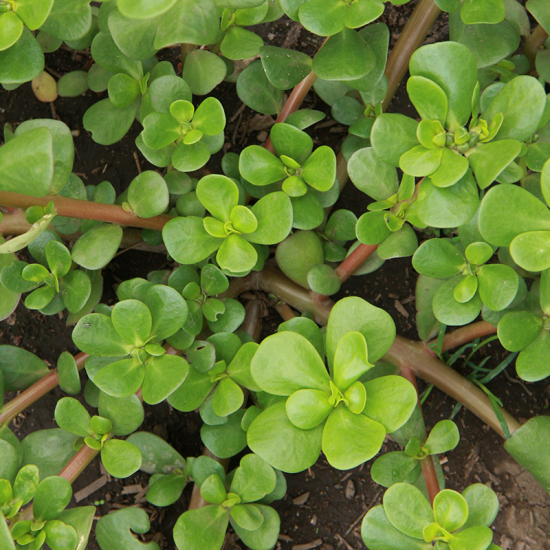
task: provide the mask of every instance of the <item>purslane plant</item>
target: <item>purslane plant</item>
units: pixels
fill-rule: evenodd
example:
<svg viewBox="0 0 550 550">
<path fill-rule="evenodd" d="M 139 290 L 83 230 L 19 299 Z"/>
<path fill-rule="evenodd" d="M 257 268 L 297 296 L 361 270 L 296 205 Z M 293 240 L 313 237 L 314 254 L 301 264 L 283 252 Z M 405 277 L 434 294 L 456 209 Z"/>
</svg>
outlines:
<svg viewBox="0 0 550 550">
<path fill-rule="evenodd" d="M 248 547 L 268 550 L 276 543 L 280 521 L 268 504 L 286 492 L 283 472 L 299 472 L 314 464 L 322 450 L 333 467 L 347 470 L 375 457 L 389 433 L 405 450 L 384 455 L 372 464 L 373 479 L 388 487 L 383 506 L 370 509 L 363 522 L 362 537 L 371 550 L 418 548 L 496 550 L 489 527 L 498 508 L 493 491 L 475 484 L 461 495 L 447 489 L 436 455 L 456 447 L 459 432 L 450 420 L 436 425 L 427 439 L 408 369 L 418 369 L 453 395 L 450 380 L 465 390 L 457 395 L 508 439 L 506 448 L 550 490 L 545 460 L 548 418 L 536 417 L 522 427 L 485 396 L 432 356 L 429 347 L 396 338 L 390 315 L 358 297 L 345 298 L 332 307 L 327 295 L 336 293 L 349 274 L 370 273 L 388 259 L 413 255 L 413 266 L 420 274 L 417 290 L 418 332 L 425 341 L 448 325 L 468 324 L 481 314 L 508 350 L 519 351 L 516 370 L 526 381 L 540 380 L 548 375 L 548 206 L 548 101 L 544 89 L 510 48 L 525 31 L 525 11 L 513 0 L 473 0 L 451 16 L 451 42 L 422 47 L 412 56 L 407 90 L 422 120 L 382 112 L 391 72 L 384 76 L 390 32 L 381 22 L 366 26 L 383 12 L 383 3 L 373 0 L 346 2 L 265 2 L 261 0 L 152 0 L 104 2 L 97 12 L 84 0 L 64 19 L 69 0 L 34 2 L 42 10 L 52 8 L 35 40 L 25 28 L 17 41 L 0 51 L 0 81 L 8 89 L 40 74 L 44 55 L 31 55 L 26 65 L 16 62 L 38 44 L 52 52 L 65 40 L 70 47 L 90 50 L 96 64 L 59 80 L 59 94 L 74 97 L 88 89 L 109 94 L 84 115 L 84 126 L 98 143 L 111 144 L 121 139 L 136 119 L 144 126 L 135 144 L 148 160 L 166 172 L 144 171 L 118 199 L 110 182 L 87 187 L 71 172 L 74 158 L 71 131 L 60 121 L 36 120 L 5 129 L 5 145 L 0 148 L 0 204 L 26 208 L 24 234 L 0 244 L 1 317 L 9 316 L 29 284 L 44 284 L 25 300 L 47 314 L 70 309 L 74 343 L 90 357 L 61 354 L 56 371 L 48 371 L 38 357 L 11 346 L 0 347 L 0 388 L 25 391 L 0 411 L 0 476 L 3 498 L 0 538 L 10 550 L 15 544 L 84 550 L 92 517 L 80 518 L 82 530 L 63 516 L 30 520 L 30 507 L 21 512 L 16 473 L 39 467 L 40 477 L 66 487 L 99 451 L 107 472 L 122 478 L 140 469 L 152 475 L 146 499 L 156 507 L 175 503 L 190 480 L 210 505 L 182 513 L 173 534 L 178 548 L 219 549 L 229 523 Z M 339 158 L 326 144 L 314 148 L 307 130 L 325 115 L 307 109 L 277 121 L 264 148 L 251 146 L 222 158 L 223 175 L 185 174 L 203 167 L 224 144 L 225 112 L 220 101 L 209 96 L 194 108 L 194 97 L 208 94 L 224 80 L 235 83 L 240 100 L 262 114 L 279 114 L 285 91 L 298 84 L 303 94 L 317 77 L 316 92 L 332 108 L 333 119 L 350 127 Z M 143 401 L 152 406 L 165 400 L 180 411 L 200 410 L 202 442 L 220 460 L 251 449 L 232 474 L 208 457 L 183 457 L 158 437 L 137 431 L 144 418 Z M 123 226 L 136 224 L 147 244 L 163 245 L 179 266 L 120 283 L 115 306 L 100 304 L 101 272 L 122 244 Z M 236 298 L 245 289 L 274 293 L 328 326 L 325 334 L 307 317 L 289 320 L 258 345 L 244 329 L 250 314 Z M 75 398 L 60 399 L 54 416 L 60 428 L 30 433 L 21 443 L 6 425 L 16 414 L 57 384 L 72 396 L 81 390 L 79 371 L 86 361 L 85 401 L 98 412 L 92 417 Z M 314 59 L 300 52 L 270 46 L 245 26 L 275 20 L 284 13 L 328 39 Z M 102 517 L 95 531 L 102 550 L 125 547 L 150 528 L 143 510 L 127 509 Z M 345 158 L 355 186 L 375 200 L 359 218 L 343 208 L 328 215 L 324 209 L 335 204 L 345 177 Z M 11 41 L 25 20 L 25 1 L 1 2 L 0 24 L 13 26 Z M 182 46 L 182 77 L 155 53 L 174 44 Z M 272 245 L 280 268 L 308 292 L 290 284 L 267 261 Z M 474 323 L 454 337 L 460 345 L 480 335 Z M 526 6 L 544 27 L 547 11 L 537 0 Z M 27 247 L 38 264 L 23 265 L 13 254 Z M 83 232 L 70 251 L 51 228 L 64 235 Z M 487 45 L 479 45 L 480 23 L 487 24 Z M 456 12 L 456 3 L 439 1 L 442 8 Z M 419 245 L 416 228 L 431 238 Z M 232 63 L 258 54 L 251 64 Z M 395 361 L 403 375 L 380 359 Z M 70 525 L 80 538 L 76 547 Z"/>
</svg>

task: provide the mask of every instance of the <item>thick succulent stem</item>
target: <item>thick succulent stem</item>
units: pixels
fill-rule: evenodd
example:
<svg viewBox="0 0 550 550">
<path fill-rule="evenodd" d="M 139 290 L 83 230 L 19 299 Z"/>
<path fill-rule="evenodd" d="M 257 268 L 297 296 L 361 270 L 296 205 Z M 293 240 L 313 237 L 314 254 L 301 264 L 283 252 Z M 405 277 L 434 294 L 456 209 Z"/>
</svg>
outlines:
<svg viewBox="0 0 550 550">
<path fill-rule="evenodd" d="M 74 218 L 94 220 L 127 226 L 151 229 L 160 231 L 172 217 L 164 214 L 150 218 L 141 218 L 130 212 L 126 212 L 121 206 L 99 203 L 56 196 L 35 197 L 9 192 L 0 192 L 0 205 L 22 208 L 28 208 L 32 206 L 40 206 L 45 207 L 50 201 L 54 202 L 57 215 Z"/>
<path fill-rule="evenodd" d="M 445 335 L 443 339 L 442 352 L 455 348 L 479 338 L 497 333 L 497 327 L 486 321 L 480 321 L 457 329 L 450 333 Z M 429 346 L 437 341 L 433 340 L 428 343 L 428 350 L 432 355 L 436 355 L 429 347 Z"/>
<path fill-rule="evenodd" d="M 431 28 L 441 12 L 433 0 L 420 0 L 417 5 L 402 31 L 397 42 L 389 55 L 385 73 L 388 80 L 388 88 L 386 97 L 383 103 L 383 110 L 387 108 L 396 92 L 400 83 L 407 73 L 410 59 L 413 54 L 422 44 Z"/>
<path fill-rule="evenodd" d="M 535 59 L 537 54 L 540 50 L 545 42 L 548 38 L 548 34 L 541 25 L 538 25 L 529 36 L 526 40 L 523 53 L 528 59 L 531 66 L 531 70 L 535 70 Z"/>
<path fill-rule="evenodd" d="M 4 406 L 0 415 L 0 427 L 6 426 L 23 411 L 54 388 L 59 384 L 59 376 L 56 368 L 34 384 L 28 388 Z M 75 356 L 75 361 L 79 371 L 83 368 L 88 355 L 81 352 Z"/>
<path fill-rule="evenodd" d="M 425 343 L 412 341 L 397 335 L 393 344 L 383 358 L 395 364 L 400 368 L 408 367 L 419 377 L 440 389 L 470 410 L 504 438 L 504 432 L 487 396 L 480 388 L 462 376 L 430 353 Z M 299 311 L 310 313 L 318 324 L 326 326 L 333 303 L 329 298 L 321 302 L 316 299 L 317 295 L 291 281 L 277 269 L 273 267 L 266 267 L 263 272 L 245 278 L 226 292 L 226 296 L 238 296 L 242 288 L 249 290 L 261 290 L 279 297 L 283 301 Z M 500 409 L 511 433 L 520 427 L 519 422 L 503 409 Z"/>
<path fill-rule="evenodd" d="M 346 281 L 374 252 L 377 249 L 378 245 L 367 245 L 361 244 L 336 268 L 335 272 L 342 283 Z"/>
<path fill-rule="evenodd" d="M 59 474 L 59 476 L 65 478 L 72 484 L 91 462 L 100 451 L 91 448 L 84 444 L 83 447 L 76 453 Z"/>
<path fill-rule="evenodd" d="M 439 483 L 434 465 L 432 456 L 429 455 L 420 461 L 431 504 L 432 504 L 440 489 Z M 420 397 L 414 373 L 409 367 L 402 367 L 401 372 L 402 376 L 410 382 L 414 387 L 416 391 L 418 399 L 418 405 L 421 411 Z"/>
</svg>

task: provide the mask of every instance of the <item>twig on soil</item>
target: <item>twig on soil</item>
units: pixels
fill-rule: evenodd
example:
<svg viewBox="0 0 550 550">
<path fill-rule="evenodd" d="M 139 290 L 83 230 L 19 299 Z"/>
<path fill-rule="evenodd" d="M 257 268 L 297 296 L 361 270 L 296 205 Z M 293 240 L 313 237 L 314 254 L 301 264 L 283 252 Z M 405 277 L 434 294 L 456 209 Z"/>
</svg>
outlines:
<svg viewBox="0 0 550 550">
<path fill-rule="evenodd" d="M 310 550 L 318 547 L 322 545 L 323 544 L 323 540 L 321 539 L 317 539 L 313 541 L 312 542 L 303 544 L 297 545 L 292 546 L 292 550 Z"/>
<path fill-rule="evenodd" d="M 134 151 L 133 154 L 137 168 L 139 174 L 143 173 L 142 172 L 142 170 L 140 162 L 138 155 L 136 151 Z"/>
<path fill-rule="evenodd" d="M 355 550 L 341 535 L 337 534 L 336 533 L 335 538 L 338 539 L 339 543 L 340 546 L 344 545 L 345 546 L 347 550 Z"/>
<path fill-rule="evenodd" d="M 107 484 L 108 480 L 106 475 L 103 475 L 96 480 L 92 483 L 87 486 L 74 494 L 75 502 L 78 503 L 83 500 L 87 498 L 92 494 Z"/>
</svg>

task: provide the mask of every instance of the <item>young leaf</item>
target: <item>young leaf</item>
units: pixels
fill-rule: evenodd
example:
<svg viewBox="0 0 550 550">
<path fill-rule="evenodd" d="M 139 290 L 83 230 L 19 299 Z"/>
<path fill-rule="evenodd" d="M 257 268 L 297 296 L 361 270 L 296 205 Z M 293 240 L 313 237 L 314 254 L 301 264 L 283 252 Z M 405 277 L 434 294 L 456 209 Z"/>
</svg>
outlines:
<svg viewBox="0 0 550 550">
<path fill-rule="evenodd" d="M 127 441 L 112 439 L 105 442 L 101 451 L 101 460 L 107 472 L 115 478 L 124 478 L 128 477 L 134 473 L 140 468 L 142 460 L 141 454 L 138 448 Z"/>
<path fill-rule="evenodd" d="M 214 550 L 218 550 L 222 547 L 228 523 L 228 515 L 225 509 L 218 505 L 211 505 L 199 509 L 187 511 L 180 516 L 174 527 L 174 540 L 179 550 L 203 550 L 206 548 Z"/>
</svg>

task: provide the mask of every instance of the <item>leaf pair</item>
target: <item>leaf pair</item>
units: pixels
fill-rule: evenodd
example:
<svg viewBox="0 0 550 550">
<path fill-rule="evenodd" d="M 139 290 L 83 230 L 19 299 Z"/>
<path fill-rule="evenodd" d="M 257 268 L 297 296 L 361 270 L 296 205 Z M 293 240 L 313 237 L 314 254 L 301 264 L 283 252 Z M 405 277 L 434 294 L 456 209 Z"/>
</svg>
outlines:
<svg viewBox="0 0 550 550">
<path fill-rule="evenodd" d="M 197 197 L 203 205 L 213 216 L 203 219 L 192 216 L 171 220 L 163 227 L 163 238 L 170 254 L 181 264 L 193 264 L 201 261 L 217 251 L 216 259 L 222 270 L 234 276 L 241 276 L 253 269 L 258 261 L 258 251 L 253 245 L 269 245 L 278 243 L 289 234 L 292 224 L 292 207 L 288 196 L 280 192 L 267 195 L 250 208 L 239 205 L 239 192 L 236 184 L 228 177 L 216 175 L 211 175 L 203 177 L 197 186 Z"/>
<path fill-rule="evenodd" d="M 79 436 L 74 444 L 75 450 L 85 445 L 97 451 L 101 451 L 101 460 L 108 473 L 117 478 L 124 478 L 128 477 L 137 471 L 141 465 L 141 454 L 138 448 L 126 441 L 112 439 L 112 432 L 113 424 L 109 419 L 99 416 L 91 417 L 81 403 L 73 398 L 66 397 L 58 401 L 54 414 L 57 424 L 66 431 Z"/>
<path fill-rule="evenodd" d="M 244 543 L 253 550 L 259 550 L 272 547 L 276 542 L 279 532 L 280 520 L 276 511 L 265 505 L 257 502 L 276 490 L 278 478 L 274 469 L 259 456 L 250 453 L 241 459 L 240 465 L 232 474 L 230 486 L 226 489 L 223 477 L 213 474 L 200 483 L 201 496 L 212 505 L 203 508 L 186 512 L 178 519 L 174 528 L 174 539 L 178 548 L 210 548 L 214 550 L 221 548 L 229 522 Z"/>
</svg>

